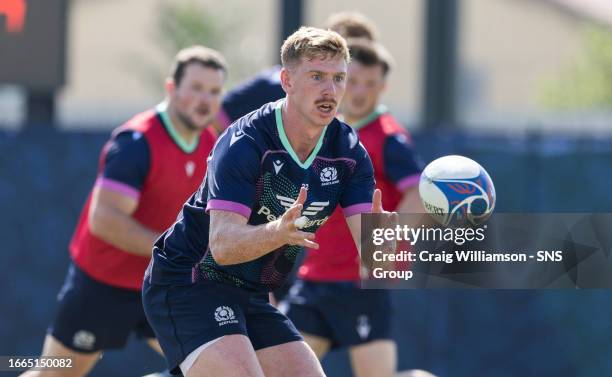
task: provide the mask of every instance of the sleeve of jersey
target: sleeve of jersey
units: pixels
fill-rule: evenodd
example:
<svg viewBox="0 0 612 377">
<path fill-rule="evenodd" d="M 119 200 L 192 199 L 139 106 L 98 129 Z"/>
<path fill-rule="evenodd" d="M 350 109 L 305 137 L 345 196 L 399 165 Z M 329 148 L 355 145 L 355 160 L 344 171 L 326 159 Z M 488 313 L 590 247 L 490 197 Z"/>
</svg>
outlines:
<svg viewBox="0 0 612 377">
<path fill-rule="evenodd" d="M 104 158 L 104 168 L 101 175 L 96 182 L 96 186 L 110 190 L 138 200 L 142 188 L 147 177 L 150 165 L 150 155 L 148 143 L 145 138 L 140 132 L 129 132 L 121 133 L 111 140 L 106 148 L 106 152 Z"/>
<path fill-rule="evenodd" d="M 207 179 L 208 193 L 206 211 L 215 210 L 221 210 L 233 212 L 249 218 L 255 199 L 256 186 L 260 168 L 260 156 L 254 143 L 245 134 L 238 140 L 233 139 L 232 132 L 227 132 L 218 142 L 208 163 Z"/>
<path fill-rule="evenodd" d="M 403 134 L 397 134 L 388 137 L 385 142 L 383 150 L 383 157 L 385 174 L 396 186 L 398 190 L 402 192 L 418 183 L 422 169 L 422 163 L 415 154 L 413 147 L 407 136 Z"/>
<path fill-rule="evenodd" d="M 375 183 L 372 163 L 369 156 L 361 143 L 357 145 L 358 150 L 355 154 L 356 158 L 356 165 L 349 182 L 340 199 L 340 204 L 343 210 L 345 217 L 349 217 L 361 213 L 369 213 L 371 210 L 373 192 L 375 187 Z"/>
</svg>

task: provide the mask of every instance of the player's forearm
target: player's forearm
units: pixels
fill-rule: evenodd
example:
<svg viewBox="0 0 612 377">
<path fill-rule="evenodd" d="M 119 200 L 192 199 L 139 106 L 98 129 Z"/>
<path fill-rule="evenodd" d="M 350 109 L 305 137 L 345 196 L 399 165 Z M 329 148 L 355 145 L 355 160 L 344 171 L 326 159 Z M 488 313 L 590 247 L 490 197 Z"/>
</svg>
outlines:
<svg viewBox="0 0 612 377">
<path fill-rule="evenodd" d="M 213 256 L 216 262 L 221 265 L 227 265 L 243 263 L 256 259 L 284 245 L 284 243 L 278 236 L 278 220 L 269 223 L 256 226 L 245 224 L 225 224 L 211 227 L 210 234 L 210 248 Z"/>
<path fill-rule="evenodd" d="M 131 217 L 117 210 L 110 208 L 98 208 L 90 215 L 90 230 L 95 236 L 116 247 L 132 254 L 143 256 L 150 256 L 153 244 L 159 235 L 159 234 L 151 230 L 139 223 Z"/>
</svg>

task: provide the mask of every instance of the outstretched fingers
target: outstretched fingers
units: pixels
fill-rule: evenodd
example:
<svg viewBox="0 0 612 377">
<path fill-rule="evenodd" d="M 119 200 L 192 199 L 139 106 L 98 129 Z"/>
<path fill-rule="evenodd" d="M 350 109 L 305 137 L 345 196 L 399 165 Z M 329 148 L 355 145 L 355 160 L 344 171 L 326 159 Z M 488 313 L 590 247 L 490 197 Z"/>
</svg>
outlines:
<svg viewBox="0 0 612 377">
<path fill-rule="evenodd" d="M 307 190 L 305 187 L 301 187 L 298 196 L 296 200 L 291 207 L 287 210 L 283 216 L 287 222 L 291 224 L 295 227 L 298 227 L 294 223 L 301 215 L 302 209 L 307 197 Z"/>
<path fill-rule="evenodd" d="M 305 187 L 301 187 L 299 193 L 299 194 L 294 205 L 299 204 L 303 205 L 305 203 L 307 196 L 307 190 Z"/>
<path fill-rule="evenodd" d="M 286 224 L 281 228 L 286 229 L 287 233 L 286 236 L 287 244 L 303 246 L 304 247 L 318 249 L 319 245 L 314 240 L 316 236 L 312 233 L 300 231 L 306 225 L 308 218 L 301 215 L 304 204 L 307 198 L 307 190 L 305 187 L 301 187 L 297 198 L 291 207 L 287 210 L 283 216 L 282 223 Z"/>
<path fill-rule="evenodd" d="M 384 211 L 382 204 L 382 193 L 380 189 L 375 189 L 372 198 L 372 208 L 371 212 L 374 213 L 383 213 Z"/>
</svg>

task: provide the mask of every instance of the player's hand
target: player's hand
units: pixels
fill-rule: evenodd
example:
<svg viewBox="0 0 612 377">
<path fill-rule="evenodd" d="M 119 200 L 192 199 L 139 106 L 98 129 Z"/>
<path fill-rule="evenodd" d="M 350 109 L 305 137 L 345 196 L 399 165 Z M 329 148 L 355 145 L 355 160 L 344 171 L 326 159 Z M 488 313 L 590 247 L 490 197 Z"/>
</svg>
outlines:
<svg viewBox="0 0 612 377">
<path fill-rule="evenodd" d="M 375 189 L 373 194 L 372 201 L 372 206 L 371 213 L 377 213 L 386 215 L 382 218 L 389 219 L 393 224 L 393 222 L 397 223 L 398 217 L 397 212 L 390 212 L 383 209 L 382 202 L 382 191 L 379 189 Z"/>
<path fill-rule="evenodd" d="M 311 248 L 318 249 L 319 245 L 313 241 L 316 236 L 312 233 L 300 231 L 296 223 L 301 223 L 298 220 L 301 216 L 302 209 L 307 197 L 307 190 L 305 187 L 301 187 L 298 197 L 291 207 L 287 210 L 279 220 L 277 230 L 279 234 L 285 244 L 296 245 Z"/>
<path fill-rule="evenodd" d="M 374 213 L 381 213 L 388 212 L 383 209 L 382 202 L 382 191 L 379 189 L 375 189 L 373 193 L 372 200 L 372 207 L 371 212 Z"/>
<path fill-rule="evenodd" d="M 398 216 L 397 212 L 393 212 L 385 211 L 382 205 L 382 193 L 380 189 L 375 189 L 372 199 L 372 207 L 371 212 L 377 214 L 382 214 L 377 220 L 381 222 L 375 225 L 380 228 L 390 228 L 395 229 L 398 224 Z M 388 251 L 394 251 L 396 248 L 396 241 L 387 241 L 383 246 L 383 250 Z"/>
</svg>

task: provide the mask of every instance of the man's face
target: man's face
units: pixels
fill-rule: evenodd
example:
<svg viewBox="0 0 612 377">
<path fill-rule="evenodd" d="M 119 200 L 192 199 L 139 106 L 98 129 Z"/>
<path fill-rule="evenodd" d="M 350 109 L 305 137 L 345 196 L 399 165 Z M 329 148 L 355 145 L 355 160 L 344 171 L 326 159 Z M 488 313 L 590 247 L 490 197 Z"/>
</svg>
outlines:
<svg viewBox="0 0 612 377">
<path fill-rule="evenodd" d="M 310 60 L 302 58 L 301 62 L 284 71 L 283 86 L 292 105 L 296 107 L 302 118 L 308 123 L 323 127 L 329 124 L 337 113 L 338 106 L 344 94 L 346 85 L 347 65 L 344 59 L 340 56 L 323 58 L 316 57 Z"/>
<path fill-rule="evenodd" d="M 385 77 L 383 73 L 383 68 L 381 65 L 365 66 L 355 60 L 349 64 L 346 92 L 342 106 L 342 112 L 347 118 L 356 119 L 362 119 L 369 115 L 376 107 L 385 88 Z"/>
<path fill-rule="evenodd" d="M 183 75 L 178 86 L 170 84 L 168 90 L 171 100 L 170 105 L 179 119 L 191 130 L 202 130 L 213 120 L 220 108 L 222 97 L 222 92 L 225 76 L 223 70 L 206 67 L 198 63 L 191 63 L 185 67 Z"/>
</svg>

